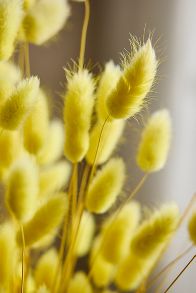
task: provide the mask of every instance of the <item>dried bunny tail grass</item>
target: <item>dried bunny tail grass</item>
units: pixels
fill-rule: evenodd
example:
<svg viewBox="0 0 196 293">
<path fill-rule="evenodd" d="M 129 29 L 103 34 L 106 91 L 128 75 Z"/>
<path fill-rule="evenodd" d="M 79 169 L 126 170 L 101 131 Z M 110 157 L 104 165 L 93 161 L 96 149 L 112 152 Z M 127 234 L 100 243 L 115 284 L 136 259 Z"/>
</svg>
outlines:
<svg viewBox="0 0 196 293">
<path fill-rule="evenodd" d="M 0 225 L 0 256 L 1 254 L 0 261 L 0 291 L 3 292 L 11 292 L 9 287 L 11 283 L 13 277 L 15 264 L 16 260 L 16 254 L 17 250 L 15 240 L 15 234 L 14 227 L 10 224 L 12 223 L 5 223 Z"/>
<path fill-rule="evenodd" d="M 28 247 L 34 245 L 34 244 L 55 231 L 59 228 L 62 221 L 67 210 L 67 201 L 65 197 L 61 196 L 57 196 L 50 199 L 41 206 L 30 220 L 24 224 L 23 228 L 24 230 L 25 245 Z M 17 240 L 19 245 L 22 245 L 21 233 L 19 231 L 17 234 Z"/>
<path fill-rule="evenodd" d="M 116 268 L 116 266 L 106 260 L 103 256 L 101 252 L 101 247 L 103 239 L 101 234 L 95 238 L 91 251 L 90 260 L 90 264 L 89 264 L 91 269 L 90 271 L 90 275 L 92 279 L 94 284 L 98 287 L 104 287 L 108 286 L 111 282 L 115 274 Z"/>
<path fill-rule="evenodd" d="M 86 159 L 89 164 L 93 166 L 95 158 L 96 157 L 97 147 L 99 144 L 100 137 L 101 133 L 102 132 L 101 142 L 98 151 L 96 162 L 96 164 L 102 164 L 106 162 L 109 158 L 116 147 L 123 132 L 125 125 L 125 121 L 121 120 L 117 120 L 119 121 L 110 121 L 106 123 L 102 133 L 103 124 L 104 123 L 99 122 L 94 126 L 90 134 L 90 143 L 88 151 L 86 155 Z"/>
<path fill-rule="evenodd" d="M 36 2 L 36 0 L 23 0 L 23 6 L 24 10 L 28 11 Z"/>
<path fill-rule="evenodd" d="M 63 161 L 61 161 L 50 166 L 41 171 L 40 176 L 40 197 L 47 197 L 62 189 L 67 184 L 70 174 L 70 166 L 67 162 Z"/>
<path fill-rule="evenodd" d="M 31 78 L 23 80 L 20 82 L 17 88 L 10 97 L 3 105 L 0 111 L 0 123 L 1 127 L 10 130 L 14 130 L 18 128 L 24 121 L 32 109 L 37 100 L 37 96 L 39 87 L 39 79 L 36 77 L 31 77 Z"/>
<path fill-rule="evenodd" d="M 149 39 L 148 41 L 135 52 L 131 58 L 127 58 L 127 62 L 125 64 L 124 70 L 115 88 L 111 93 L 108 98 L 106 103 L 107 105 L 107 110 L 111 117 L 116 119 L 127 118 L 132 117 L 140 111 L 144 103 L 146 95 L 147 95 L 151 88 L 156 74 L 158 61 L 156 59 L 155 52 Z"/>
<path fill-rule="evenodd" d="M 161 246 L 165 245 L 168 241 L 175 231 L 179 220 L 179 209 L 175 203 L 171 203 L 163 206 L 160 210 L 155 211 L 153 215 L 148 219 L 143 222 L 136 232 L 132 240 L 131 245 L 131 249 L 137 256 L 142 258 L 149 257 Z"/>
<path fill-rule="evenodd" d="M 125 165 L 122 159 L 118 158 L 114 158 L 109 161 L 96 175 L 89 187 L 88 192 L 86 196 L 86 202 L 85 200 L 86 208 L 91 212 L 98 213 L 103 213 L 107 211 L 112 205 L 114 203 L 122 188 L 125 180 Z"/>
<path fill-rule="evenodd" d="M 72 74 L 72 76 L 68 76 L 68 86 L 67 91 L 65 95 L 64 116 L 65 132 L 65 146 L 64 151 L 65 155 L 69 160 L 73 162 L 77 162 L 82 160 L 86 154 L 89 146 L 89 131 L 91 123 L 91 118 L 93 109 L 94 101 L 93 93 L 94 91 L 94 82 L 90 73 L 85 69 Z"/>
<path fill-rule="evenodd" d="M 196 247 L 196 212 L 195 210 L 189 220 L 188 227 L 189 235 L 191 240 Z"/>
<path fill-rule="evenodd" d="M 14 89 L 14 85 L 20 80 L 21 76 L 21 75 L 20 71 L 17 66 L 10 62 L 0 62 L 0 105 L 11 95 Z"/>
<path fill-rule="evenodd" d="M 154 172 L 159 170 L 164 167 L 167 158 L 170 145 L 171 137 L 171 121 L 169 113 L 166 109 L 164 109 L 155 112 L 150 118 L 146 126 L 143 131 L 140 144 L 138 149 L 137 158 L 137 164 L 143 171 L 148 172 Z"/>
<path fill-rule="evenodd" d="M 49 289 L 52 289 L 54 277 L 55 277 L 55 274 L 58 263 L 58 254 L 56 250 L 57 249 L 51 248 L 42 255 L 39 259 L 36 265 L 35 272 L 35 280 L 37 287 L 44 285 Z"/>
<path fill-rule="evenodd" d="M 122 290 L 134 290 L 147 278 L 151 271 L 163 252 L 176 229 L 179 221 L 179 212 L 177 206 L 173 204 L 162 206 L 161 211 L 156 211 L 150 218 L 143 223 L 134 236 L 131 243 L 131 248 L 129 256 L 124 259 L 119 266 L 115 280 L 118 287 Z"/>
<path fill-rule="evenodd" d="M 34 107 L 24 123 L 23 131 L 24 135 L 24 145 L 26 149 L 29 153 L 36 154 L 38 153 L 46 142 L 47 134 L 48 136 L 49 116 L 49 110 L 47 98 L 42 90 L 40 90 L 38 94 L 37 101 Z"/>
<path fill-rule="evenodd" d="M 46 142 L 40 151 L 37 156 L 37 160 L 40 165 L 47 165 L 53 163 L 59 159 L 63 154 L 64 142 L 64 130 L 63 123 L 59 120 L 56 119 L 51 122 L 49 126 L 48 133 L 47 141 Z"/>
<path fill-rule="evenodd" d="M 69 286 L 67 292 L 68 293 L 84 293 L 82 292 L 89 293 L 93 293 L 93 289 L 92 288 L 89 280 L 87 276 L 84 272 L 80 271 L 78 271 L 73 277 L 70 281 Z"/>
<path fill-rule="evenodd" d="M 106 221 L 103 233 L 103 241 L 101 249 L 101 253 L 106 260 L 114 264 L 118 263 L 129 253 L 130 243 L 136 228 L 138 225 L 140 218 L 140 207 L 138 203 L 133 202 L 123 207 L 119 214 L 115 218 L 111 217 L 112 218 Z"/>
<path fill-rule="evenodd" d="M 113 61 L 109 61 L 111 62 L 106 63 L 105 68 L 101 76 L 96 93 L 96 109 L 99 120 L 104 121 L 107 119 L 108 115 L 109 115 L 107 110 L 106 103 L 107 98 L 111 92 L 115 87 L 119 79 L 121 74 L 121 70 L 120 67 L 114 64 Z"/>
<path fill-rule="evenodd" d="M 0 137 L 0 156 L 1 168 L 9 168 L 14 161 L 18 158 L 22 151 L 22 146 L 19 132 L 17 131 L 9 131 L 0 129 L 1 134 Z"/>
<path fill-rule="evenodd" d="M 62 29 L 70 14 L 70 8 L 66 0 L 40 0 L 35 3 L 28 12 L 24 19 L 23 23 L 24 37 L 27 41 L 37 45 L 41 45 L 48 41 L 58 33 Z"/>
<path fill-rule="evenodd" d="M 33 161 L 29 157 L 25 157 L 16 162 L 16 163 L 11 170 L 7 179 L 6 190 L 6 202 L 9 212 L 20 222 L 27 220 L 31 216 L 35 209 L 39 188 L 38 171 L 37 167 Z"/>
<path fill-rule="evenodd" d="M 0 60 L 8 60 L 11 56 L 13 54 L 15 42 L 23 17 L 22 2 L 22 0 L 0 0 Z"/>
<path fill-rule="evenodd" d="M 85 211 L 84 212 L 81 219 L 79 230 L 77 236 L 75 247 L 75 254 L 80 257 L 84 256 L 85 255 L 89 252 L 94 234 L 95 230 L 95 223 L 93 215 Z"/>
</svg>

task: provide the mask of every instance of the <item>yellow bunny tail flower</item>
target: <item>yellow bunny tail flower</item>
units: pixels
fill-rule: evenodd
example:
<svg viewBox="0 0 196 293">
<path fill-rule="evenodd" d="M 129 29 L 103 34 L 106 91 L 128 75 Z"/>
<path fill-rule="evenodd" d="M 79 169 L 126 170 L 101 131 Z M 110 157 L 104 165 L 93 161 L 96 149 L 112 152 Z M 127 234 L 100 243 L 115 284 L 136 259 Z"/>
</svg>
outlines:
<svg viewBox="0 0 196 293">
<path fill-rule="evenodd" d="M 64 130 L 63 123 L 59 120 L 56 119 L 50 123 L 48 133 L 47 140 L 37 156 L 38 163 L 41 165 L 47 165 L 53 163 L 59 159 L 63 154 L 64 144 Z"/>
<path fill-rule="evenodd" d="M 86 197 L 86 208 L 91 212 L 98 213 L 104 213 L 112 206 L 120 192 L 123 186 L 125 179 L 125 165 L 122 159 L 118 158 L 114 158 L 109 161 L 97 174 L 90 185 L 89 190 Z"/>
<path fill-rule="evenodd" d="M 48 132 L 49 116 L 49 111 L 47 99 L 43 91 L 40 90 L 38 96 L 37 101 L 29 116 L 27 118 L 24 124 L 23 133 L 24 131 L 24 145 L 26 149 L 29 153 L 36 154 L 40 151 L 46 141 L 47 136 Z"/>
<path fill-rule="evenodd" d="M 92 288 L 89 280 L 87 276 L 84 272 L 80 271 L 78 271 L 73 277 L 70 281 L 68 291 L 67 289 L 67 293 L 93 293 L 93 289 Z"/>
<path fill-rule="evenodd" d="M 31 216 L 34 211 L 38 194 L 39 189 L 38 172 L 37 168 L 34 162 L 29 158 L 24 158 L 16 162 L 9 174 L 7 181 L 6 192 L 6 203 L 9 211 L 17 220 L 22 222 L 26 220 Z"/>
<path fill-rule="evenodd" d="M 68 85 L 67 92 L 65 96 L 64 116 L 65 132 L 65 146 L 64 151 L 65 155 L 70 161 L 74 162 L 78 162 L 82 160 L 86 154 L 89 146 L 89 131 L 91 123 L 91 118 L 93 109 L 94 101 L 93 93 L 94 91 L 94 82 L 90 73 L 85 69 L 79 71 L 68 77 Z"/>
<path fill-rule="evenodd" d="M 89 213 L 85 211 L 84 212 L 82 216 L 80 225 L 77 237 L 75 248 L 75 252 L 77 256 L 81 257 L 87 254 L 90 248 L 93 237 L 95 230 L 95 222 L 93 217 L 94 216 Z"/>
<path fill-rule="evenodd" d="M 0 129 L 1 133 L 0 138 L 0 156 L 1 168 L 9 168 L 14 161 L 18 158 L 22 150 L 22 146 L 21 141 L 19 134 L 19 132 L 15 131 L 9 131 Z"/>
<path fill-rule="evenodd" d="M 189 234 L 191 240 L 196 247 L 196 211 L 194 211 L 190 219 L 189 220 L 188 226 Z"/>
<path fill-rule="evenodd" d="M 154 266 L 158 260 L 161 254 L 164 250 L 175 231 L 179 220 L 179 210 L 175 204 L 171 204 L 163 206 L 160 210 L 155 212 L 151 217 L 143 222 L 136 232 L 131 242 L 131 248 L 129 256 L 125 258 L 119 266 L 116 277 L 116 283 L 121 290 L 133 290 L 137 288 L 145 278 L 147 278 L 151 271 Z"/>
<path fill-rule="evenodd" d="M 51 248 L 51 249 L 45 252 L 39 259 L 35 269 L 35 280 L 37 287 L 44 285 L 49 289 L 52 289 L 54 279 L 58 262 L 58 256 L 57 251 L 53 248 Z"/>
<path fill-rule="evenodd" d="M 14 272 L 15 263 L 16 259 L 16 254 L 17 250 L 15 240 L 15 234 L 14 227 L 10 224 L 12 223 L 5 223 L 0 225 L 0 256 L 1 254 L 0 261 L 0 291 L 3 292 L 11 292 L 9 286 L 11 283 Z"/>
<path fill-rule="evenodd" d="M 99 122 L 95 125 L 90 134 L 90 143 L 88 151 L 86 155 L 86 159 L 89 164 L 93 166 L 96 156 L 96 164 L 102 164 L 106 162 L 109 158 L 116 147 L 122 135 L 125 125 L 125 121 L 121 120 L 122 121 L 118 120 L 119 121 L 109 121 L 109 122 L 105 124 L 104 129 L 103 129 L 103 122 Z M 102 132 L 101 142 L 99 143 L 101 132 Z M 97 149 L 98 150 L 97 157 L 96 155 Z M 99 149 L 98 147 L 99 144 Z"/>
<path fill-rule="evenodd" d="M 108 112 L 112 118 L 119 119 L 132 117 L 140 111 L 144 103 L 146 95 L 147 95 L 151 88 L 156 74 L 157 66 L 157 62 L 154 49 L 153 48 L 150 39 L 145 44 L 136 51 L 132 58 L 128 57 L 124 70 L 116 86 L 107 99 L 107 108 Z"/>
<path fill-rule="evenodd" d="M 11 56 L 13 54 L 15 42 L 22 20 L 23 16 L 22 5 L 22 0 L 0 0 L 0 60 L 8 60 Z"/>
<path fill-rule="evenodd" d="M 35 104 L 37 100 L 37 96 L 39 87 L 39 81 L 37 77 L 31 77 L 20 82 L 17 88 L 13 93 L 9 99 L 5 102 L 0 111 L 0 123 L 1 127 L 10 130 L 14 130 L 18 128 L 24 121 L 32 109 Z"/>
<path fill-rule="evenodd" d="M 62 221 L 67 210 L 67 202 L 65 197 L 61 196 L 57 196 L 50 199 L 41 206 L 30 220 L 24 224 L 23 228 L 24 230 L 25 245 L 27 246 L 31 246 L 35 244 L 37 242 L 44 238 L 44 237 L 53 233 L 59 228 Z M 20 230 L 17 234 L 17 240 L 19 245 L 22 245 L 22 240 Z"/>
<path fill-rule="evenodd" d="M 41 45 L 46 42 L 52 38 L 62 29 L 70 14 L 70 9 L 67 1 L 63 0 L 39 0 L 34 4 L 28 12 L 24 19 L 23 24 L 23 28 L 25 37 L 27 41 L 37 45 Z"/>
<path fill-rule="evenodd" d="M 159 170 L 164 167 L 167 158 L 170 145 L 171 137 L 171 121 L 170 116 L 167 110 L 163 109 L 154 113 L 150 118 L 146 126 L 143 131 L 140 144 L 138 149 L 137 156 L 137 163 L 140 168 L 145 172 L 154 172 Z"/>
<path fill-rule="evenodd" d="M 112 216 L 110 220 L 109 218 L 109 223 L 106 222 L 105 230 L 103 233 L 103 242 L 101 252 L 104 258 L 108 261 L 114 264 L 118 263 L 129 253 L 130 243 L 136 228 L 139 222 L 140 218 L 140 207 L 138 203 L 134 202 L 128 204 L 123 208 L 114 220 Z"/>
<path fill-rule="evenodd" d="M 62 189 L 66 184 L 68 181 L 70 173 L 70 166 L 67 162 L 63 161 L 61 161 L 42 170 L 40 174 L 40 197 L 47 197 Z"/>
<path fill-rule="evenodd" d="M 11 95 L 14 89 L 14 85 L 20 80 L 21 76 L 21 74 L 19 68 L 12 63 L 10 62 L 0 62 L 0 107 L 6 99 Z"/>
<path fill-rule="evenodd" d="M 24 0 L 23 2 L 23 6 L 24 10 L 28 11 L 31 7 L 35 4 L 36 0 Z"/>
<path fill-rule="evenodd" d="M 106 100 L 108 96 L 115 87 L 119 78 L 121 74 L 121 72 L 120 67 L 115 65 L 112 60 L 106 64 L 105 68 L 101 76 L 97 90 L 96 95 L 96 101 L 97 99 L 96 105 L 96 109 L 98 116 L 99 120 L 104 121 L 108 118 L 108 113 L 106 105 Z"/>
</svg>

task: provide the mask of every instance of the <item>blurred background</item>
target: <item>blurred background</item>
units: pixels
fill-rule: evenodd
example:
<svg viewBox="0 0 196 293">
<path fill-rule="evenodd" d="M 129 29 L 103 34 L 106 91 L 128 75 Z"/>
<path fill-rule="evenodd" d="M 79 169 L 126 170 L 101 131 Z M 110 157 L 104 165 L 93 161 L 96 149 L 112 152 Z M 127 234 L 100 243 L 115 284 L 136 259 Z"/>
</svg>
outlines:
<svg viewBox="0 0 196 293">
<path fill-rule="evenodd" d="M 150 112 L 161 107 L 166 107 L 170 109 L 173 121 L 173 142 L 168 164 L 164 170 L 150 177 L 138 196 L 141 201 L 149 206 L 158 206 L 161 202 L 176 200 L 182 210 L 186 207 L 196 189 L 196 166 L 195 162 L 196 142 L 196 54 L 196 20 L 195 16 L 196 6 L 196 0 L 91 0 L 91 16 L 87 39 L 86 61 L 96 73 L 103 67 L 104 63 L 112 59 L 117 63 L 120 61 L 120 54 L 125 48 L 129 50 L 129 33 L 139 37 L 148 36 L 148 32 L 154 32 L 153 40 L 156 47 L 156 51 L 161 63 L 158 74 L 158 82 L 155 92 L 152 94 Z M 44 47 L 30 47 L 31 72 L 39 75 L 42 83 L 52 92 L 55 100 L 55 108 L 60 114 L 62 102 L 59 98 L 59 94 L 63 92 L 65 84 L 65 78 L 63 68 L 78 58 L 83 17 L 83 4 L 69 1 L 73 12 L 65 28 L 56 40 Z M 129 121 L 125 134 L 125 138 L 118 151 L 126 160 L 128 164 L 129 176 L 127 183 L 127 191 L 134 187 L 141 175 L 135 165 L 134 153 L 138 142 L 140 130 L 148 114 L 145 110 L 144 118 L 138 117 L 138 121 Z M 182 276 L 170 292 L 177 293 L 194 292 L 194 279 L 196 264 L 194 263 Z M 182 228 L 177 238 L 174 242 L 165 260 L 166 264 L 188 246 L 188 236 Z M 176 267 L 169 277 L 171 279 L 181 270 L 190 256 L 186 257 Z M 165 286 L 169 285 L 169 280 L 165 280 Z"/>
</svg>

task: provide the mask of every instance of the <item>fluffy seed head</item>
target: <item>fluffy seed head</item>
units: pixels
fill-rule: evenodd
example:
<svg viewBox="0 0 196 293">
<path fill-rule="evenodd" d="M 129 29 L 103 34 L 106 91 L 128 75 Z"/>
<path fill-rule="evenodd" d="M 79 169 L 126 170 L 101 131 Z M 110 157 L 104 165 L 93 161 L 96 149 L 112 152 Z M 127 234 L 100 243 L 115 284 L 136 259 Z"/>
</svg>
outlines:
<svg viewBox="0 0 196 293">
<path fill-rule="evenodd" d="M 110 121 L 106 123 L 103 131 L 96 161 L 96 164 L 102 164 L 106 162 L 109 158 L 117 145 L 122 134 L 124 129 L 125 123 L 125 121 L 121 120 L 117 120 L 119 121 Z M 90 143 L 88 151 L 86 155 L 86 159 L 89 164 L 93 165 L 95 158 L 98 144 L 103 126 L 103 122 L 98 122 L 93 128 L 90 134 Z"/>
<path fill-rule="evenodd" d="M 137 158 L 137 163 L 140 168 L 145 172 L 154 172 L 160 170 L 165 164 L 167 158 L 170 145 L 171 135 L 171 123 L 170 116 L 167 110 L 163 109 L 154 113 L 150 118 L 142 134 L 141 141 L 138 149 Z"/>
<path fill-rule="evenodd" d="M 127 255 L 129 251 L 130 243 L 132 237 L 138 224 L 140 217 L 140 206 L 135 202 L 126 205 L 115 218 L 111 217 L 106 225 L 105 230 L 103 234 L 103 240 L 101 252 L 105 259 L 110 262 L 114 264 L 118 263 Z"/>
<path fill-rule="evenodd" d="M 76 273 L 70 281 L 68 291 L 67 289 L 67 293 L 84 293 L 82 292 L 88 293 L 92 293 L 93 291 L 90 283 L 85 273 L 79 271 L 79 272 Z"/>
<path fill-rule="evenodd" d="M 81 161 L 85 156 L 89 146 L 89 132 L 91 121 L 91 117 L 93 109 L 94 101 L 93 93 L 94 91 L 94 83 L 92 79 L 91 75 L 86 69 L 78 71 L 68 78 L 68 85 L 67 92 L 65 96 L 64 116 L 65 132 L 65 146 L 64 151 L 65 155 L 70 161 L 75 162 Z"/>
<path fill-rule="evenodd" d="M 37 167 L 31 159 L 27 157 L 20 160 L 15 164 L 10 172 L 9 176 L 7 180 L 6 195 L 6 200 L 7 206 L 11 214 L 19 221 L 25 221 L 31 216 L 34 211 L 36 204 L 37 197 L 39 188 L 38 173 Z"/>
<path fill-rule="evenodd" d="M 54 233 L 61 223 L 65 214 L 67 210 L 67 202 L 65 198 L 61 196 L 57 196 L 50 199 L 40 207 L 34 215 L 29 221 L 24 224 L 24 231 L 25 245 L 27 246 L 31 246 L 46 236 L 52 234 L 50 233 Z M 21 233 L 19 231 L 17 234 L 17 240 L 20 246 L 22 245 Z"/>
<path fill-rule="evenodd" d="M 112 205 L 115 201 L 121 190 L 124 183 L 125 177 L 125 166 L 123 160 L 119 158 L 115 158 L 110 160 L 97 174 L 90 185 L 89 190 L 86 197 L 86 207 L 90 212 L 99 213 L 103 213 L 107 211 Z"/>
<path fill-rule="evenodd" d="M 106 102 L 108 96 L 115 87 L 116 84 L 119 79 L 121 72 L 120 67 L 115 65 L 111 60 L 110 62 L 106 63 L 105 69 L 104 70 L 101 76 L 97 90 L 96 95 L 97 102 L 96 103 L 96 109 L 99 120 L 105 121 L 109 115 L 107 111 Z"/>
<path fill-rule="evenodd" d="M 22 21 L 23 16 L 22 5 L 22 0 L 0 0 L 0 60 L 8 60 L 11 56 L 14 50 L 15 41 L 19 30 L 20 25 Z"/>
<path fill-rule="evenodd" d="M 63 0 L 39 0 L 34 4 L 28 12 L 24 19 L 23 24 L 24 36 L 26 40 L 32 43 L 37 45 L 41 45 L 49 40 L 53 37 L 62 29 L 64 25 L 67 20 L 70 13 L 70 9 L 67 1 Z"/>
<path fill-rule="evenodd" d="M 77 237 L 75 248 L 75 252 L 77 255 L 77 256 L 81 257 L 87 254 L 90 248 L 92 240 L 95 230 L 95 224 L 93 216 L 89 213 L 85 211 L 82 216 L 80 225 Z"/>
<path fill-rule="evenodd" d="M 193 213 L 190 219 L 189 220 L 188 228 L 189 232 L 189 235 L 191 240 L 194 244 L 195 246 L 196 244 L 196 211 L 194 212 Z"/>
<path fill-rule="evenodd" d="M 39 87 L 39 81 L 37 77 L 31 77 L 20 82 L 17 88 L 13 93 L 10 98 L 6 101 L 5 102 L 0 111 L 0 123 L 1 127 L 10 130 L 14 130 L 18 128 L 24 121 L 32 109 L 37 100 L 37 96 Z"/>
<path fill-rule="evenodd" d="M 47 165 L 53 163 L 59 159 L 63 154 L 64 142 L 64 129 L 63 125 L 61 121 L 56 119 L 57 120 L 52 121 L 49 126 L 48 135 L 46 141 L 44 145 L 40 151 L 37 157 L 38 163 L 41 165 Z"/>
<path fill-rule="evenodd" d="M 44 253 L 39 259 L 35 269 L 35 278 L 36 284 L 38 287 L 42 285 L 45 285 L 48 289 L 52 289 L 53 282 L 55 275 L 56 270 L 58 263 L 58 256 L 57 251 L 53 248 L 51 248 L 51 249 Z"/>
<path fill-rule="evenodd" d="M 107 110 L 111 117 L 117 119 L 124 118 L 128 118 L 133 116 L 139 112 L 142 107 L 144 103 L 145 98 L 149 91 L 153 83 L 155 76 L 157 68 L 157 62 L 154 50 L 152 47 L 150 39 L 147 43 L 140 47 L 126 65 L 122 74 L 116 86 L 109 96 L 106 103 L 107 105 Z"/>
<path fill-rule="evenodd" d="M 24 136 L 24 145 L 26 149 L 29 153 L 36 154 L 38 153 L 43 146 L 46 141 L 47 134 L 48 130 L 49 118 L 49 111 L 48 107 L 47 98 L 44 93 L 44 92 L 40 90 L 38 94 L 37 101 L 31 112 L 27 118 L 24 124 L 23 130 Z"/>
</svg>

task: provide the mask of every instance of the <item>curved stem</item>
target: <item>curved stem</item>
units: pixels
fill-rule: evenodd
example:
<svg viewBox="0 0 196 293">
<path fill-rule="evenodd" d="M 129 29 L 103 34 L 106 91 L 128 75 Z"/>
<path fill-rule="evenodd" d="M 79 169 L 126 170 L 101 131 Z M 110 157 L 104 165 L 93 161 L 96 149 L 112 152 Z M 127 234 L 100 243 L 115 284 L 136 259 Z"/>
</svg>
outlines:
<svg viewBox="0 0 196 293">
<path fill-rule="evenodd" d="M 23 227 L 24 226 L 20 225 L 21 234 L 22 238 L 22 273 L 21 288 L 21 293 L 24 293 L 25 276 L 24 266 L 25 260 L 25 240 Z"/>
<path fill-rule="evenodd" d="M 80 49 L 79 64 L 79 68 L 83 68 L 84 62 L 84 58 L 86 45 L 86 41 L 88 25 L 90 16 L 90 4 L 89 0 L 85 0 L 85 13 L 83 25 L 81 39 Z"/>
</svg>

